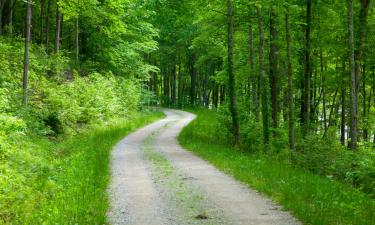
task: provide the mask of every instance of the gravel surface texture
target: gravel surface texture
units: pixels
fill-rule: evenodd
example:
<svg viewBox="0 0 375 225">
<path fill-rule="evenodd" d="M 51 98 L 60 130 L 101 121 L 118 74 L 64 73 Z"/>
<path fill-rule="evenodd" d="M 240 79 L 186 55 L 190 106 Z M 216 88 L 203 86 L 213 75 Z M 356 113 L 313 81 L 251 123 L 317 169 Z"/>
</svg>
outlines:
<svg viewBox="0 0 375 225">
<path fill-rule="evenodd" d="M 166 117 L 131 134 L 116 145 L 112 153 L 111 166 L 111 182 L 108 190 L 110 199 L 110 208 L 108 212 L 108 219 L 111 224 L 142 225 L 185 225 L 192 224 L 270 225 L 294 225 L 301 224 L 289 213 L 281 210 L 282 208 L 257 192 L 248 188 L 231 177 L 221 172 L 205 161 L 185 150 L 178 144 L 177 136 L 183 128 L 195 118 L 193 114 L 177 110 L 163 109 Z"/>
</svg>

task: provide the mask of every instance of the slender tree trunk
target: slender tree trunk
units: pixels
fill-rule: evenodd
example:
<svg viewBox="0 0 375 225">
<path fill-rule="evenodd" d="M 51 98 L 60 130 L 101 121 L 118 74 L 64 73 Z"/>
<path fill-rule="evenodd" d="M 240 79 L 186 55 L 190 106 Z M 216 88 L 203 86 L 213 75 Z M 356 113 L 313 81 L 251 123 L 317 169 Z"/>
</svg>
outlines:
<svg viewBox="0 0 375 225">
<path fill-rule="evenodd" d="M 10 0 L 9 15 L 9 38 L 12 39 L 13 37 L 13 18 L 14 8 L 15 0 Z"/>
<path fill-rule="evenodd" d="M 287 51 L 287 66 L 288 88 L 288 121 L 289 141 L 289 145 L 290 149 L 294 149 L 295 147 L 295 139 L 294 118 L 294 107 L 293 88 L 292 67 L 292 56 L 291 39 L 290 30 L 289 19 L 289 15 L 287 11 L 285 18 L 286 33 Z"/>
<path fill-rule="evenodd" d="M 328 128 L 327 115 L 326 98 L 325 80 L 324 68 L 323 59 L 323 53 L 321 48 L 320 50 L 319 56 L 320 60 L 320 64 L 321 80 L 321 90 L 323 101 L 323 120 L 324 134 L 326 134 Z"/>
<path fill-rule="evenodd" d="M 32 0 L 28 0 L 27 5 L 26 24 L 26 36 L 25 43 L 24 58 L 24 62 L 23 81 L 23 104 L 26 105 L 27 105 L 27 100 L 28 100 L 27 96 L 28 86 L 28 81 L 29 61 L 29 51 L 31 36 L 31 29 L 32 9 Z"/>
<path fill-rule="evenodd" d="M 355 71 L 354 40 L 354 36 L 353 13 L 353 0 L 348 0 L 348 21 L 349 43 L 349 51 L 350 73 L 350 135 L 349 148 L 353 150 L 354 152 L 357 148 L 357 121 L 358 117 L 357 113 L 357 109 L 356 105 L 358 105 L 356 94 L 356 82 Z"/>
<path fill-rule="evenodd" d="M 47 10 L 46 21 L 45 23 L 46 25 L 45 40 L 46 50 L 48 54 L 49 50 L 48 52 L 49 44 L 49 20 L 51 5 L 51 0 L 48 0 Z"/>
<path fill-rule="evenodd" d="M 341 132 L 340 141 L 342 145 L 345 145 L 346 126 L 346 84 L 344 74 L 346 73 L 345 68 L 345 63 L 343 63 L 343 69 L 342 73 L 343 73 L 341 80 L 341 108 Z"/>
<path fill-rule="evenodd" d="M 304 71 L 303 86 L 302 95 L 301 114 L 302 116 L 301 121 L 303 128 L 302 132 L 305 136 L 308 132 L 309 128 L 309 121 L 310 117 L 309 113 L 310 99 L 310 88 L 311 66 L 310 62 L 311 40 L 311 19 L 312 21 L 311 14 L 311 0 L 307 0 L 306 3 L 306 22 L 305 39 L 306 43 L 305 50 L 305 60 Z"/>
<path fill-rule="evenodd" d="M 190 101 L 191 105 L 195 105 L 196 95 L 196 71 L 194 66 L 195 62 L 195 55 L 193 54 L 190 59 L 190 63 L 189 61 L 190 67 L 191 82 L 190 89 Z"/>
<path fill-rule="evenodd" d="M 279 84 L 278 71 L 278 53 L 277 38 L 276 19 L 276 14 L 275 10 L 273 6 L 271 6 L 270 19 L 270 57 L 269 55 L 270 62 L 270 82 L 271 94 L 272 116 L 272 124 L 273 128 L 277 128 L 278 126 L 278 113 L 279 91 L 278 82 Z"/>
<path fill-rule="evenodd" d="M 76 30 L 75 35 L 76 51 L 76 57 L 75 61 L 76 67 L 79 71 L 79 17 L 77 17 L 76 20 Z"/>
<path fill-rule="evenodd" d="M 226 98 L 226 87 L 225 85 L 221 85 L 220 90 L 220 103 L 221 105 L 224 104 L 224 103 L 226 99 L 225 96 Z"/>
<path fill-rule="evenodd" d="M 59 1 L 57 0 L 56 11 L 56 20 L 55 37 L 55 54 L 57 54 L 59 53 L 60 43 L 61 24 L 61 14 L 59 8 Z"/>
<path fill-rule="evenodd" d="M 183 95 L 182 90 L 182 78 L 181 69 L 182 65 L 180 60 L 178 68 L 178 107 L 181 108 L 182 106 Z"/>
<path fill-rule="evenodd" d="M 351 74 L 351 78 L 351 93 L 351 109 L 350 130 L 350 137 L 349 148 L 354 151 L 358 150 L 357 149 L 358 135 L 358 106 L 359 102 L 358 100 L 359 86 L 361 74 L 361 67 L 362 57 L 366 41 L 367 26 L 367 22 L 370 0 L 361 0 L 361 7 L 359 15 L 359 45 L 355 52 L 354 41 L 354 36 L 353 38 L 353 47 L 354 63 L 353 61 L 354 67 L 354 73 L 353 78 Z M 349 5 L 351 5 L 351 9 L 349 9 L 349 21 L 349 25 L 351 28 L 351 32 L 349 27 L 349 33 L 354 33 L 353 28 L 353 6 L 352 0 L 349 0 Z"/>
<path fill-rule="evenodd" d="M 267 144 L 269 143 L 269 115 L 268 86 L 268 82 L 267 77 L 265 73 L 264 58 L 264 46 L 265 40 L 264 35 L 263 20 L 261 8 L 258 7 L 257 10 L 258 17 L 259 35 L 259 62 L 260 78 L 260 82 L 262 105 L 262 111 L 263 131 L 263 135 L 264 143 Z"/>
<path fill-rule="evenodd" d="M 240 135 L 239 131 L 238 114 L 237 104 L 236 93 L 236 89 L 233 64 L 233 32 L 234 34 L 233 27 L 233 9 L 232 0 L 227 0 L 227 35 L 228 41 L 227 39 L 228 55 L 228 73 L 229 83 L 228 81 L 229 86 L 230 108 L 232 120 L 232 124 L 233 134 L 235 139 L 235 143 L 238 144 L 239 143 Z"/>
<path fill-rule="evenodd" d="M 363 117 L 362 119 L 364 127 L 363 128 L 363 135 L 364 141 L 368 141 L 368 137 L 367 120 L 367 102 L 366 81 L 366 68 L 365 64 L 362 66 L 363 70 L 362 86 L 363 104 Z"/>
<path fill-rule="evenodd" d="M 335 93 L 334 94 L 332 103 L 329 116 L 328 123 L 328 128 L 333 126 L 334 124 L 334 122 L 332 118 L 334 113 L 334 110 L 336 106 L 336 102 L 337 94 L 339 89 L 336 89 Z"/>
<path fill-rule="evenodd" d="M 3 12 L 5 4 L 5 1 L 7 0 L 0 0 L 0 37 L 3 33 L 3 19 L 2 21 L 3 16 Z"/>
<path fill-rule="evenodd" d="M 45 0 L 41 0 L 40 11 L 40 32 L 39 30 L 40 34 L 40 44 L 44 43 L 43 42 L 43 38 L 44 26 L 43 22 L 44 12 L 44 8 Z"/>
<path fill-rule="evenodd" d="M 156 72 L 152 74 L 154 75 L 154 77 L 153 82 L 154 80 L 154 93 L 157 98 L 159 95 L 159 91 L 158 80 L 158 76 Z"/>
<path fill-rule="evenodd" d="M 249 29 L 248 35 L 249 49 L 249 53 L 250 73 L 251 85 L 252 101 L 253 107 L 252 105 L 253 111 L 253 112 L 257 121 L 259 121 L 259 103 L 257 87 L 257 81 L 259 78 L 257 74 L 255 72 L 255 65 L 254 60 L 255 56 L 254 51 L 254 45 L 253 28 L 252 24 L 253 22 L 251 16 L 249 16 L 249 25 L 248 29 Z"/>
<path fill-rule="evenodd" d="M 169 106 L 170 102 L 170 90 L 169 86 L 170 88 L 169 73 L 169 69 L 168 66 L 164 72 L 164 90 L 165 104 Z"/>
<path fill-rule="evenodd" d="M 176 67 L 176 63 L 174 63 L 172 71 L 172 103 L 175 107 L 176 103 L 176 94 L 177 88 L 176 90 L 177 85 L 176 72 L 177 72 Z"/>
</svg>

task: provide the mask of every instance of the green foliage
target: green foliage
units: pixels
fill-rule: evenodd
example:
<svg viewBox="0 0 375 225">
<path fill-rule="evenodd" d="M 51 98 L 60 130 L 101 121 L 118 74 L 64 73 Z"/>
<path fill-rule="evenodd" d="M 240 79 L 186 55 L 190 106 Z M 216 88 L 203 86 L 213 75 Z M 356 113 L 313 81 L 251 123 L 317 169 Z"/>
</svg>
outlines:
<svg viewBox="0 0 375 225">
<path fill-rule="evenodd" d="M 296 146 L 296 150 L 292 155 L 292 161 L 294 165 L 320 175 L 346 183 L 347 183 L 357 188 L 375 198 L 375 153 L 369 149 L 363 149 L 356 153 L 349 151 L 334 140 L 334 136 L 322 138 L 316 135 L 310 135 L 305 139 L 300 141 Z"/>
<path fill-rule="evenodd" d="M 126 70 L 117 69 L 115 75 L 103 66 L 100 73 L 95 71 L 101 63 L 89 60 L 81 65 L 94 65 L 90 67 L 83 66 L 81 74 L 72 69 L 68 52 L 63 51 L 59 54 L 47 54 L 43 46 L 31 44 L 30 56 L 29 85 L 27 94 L 29 100 L 27 105 L 22 105 L 23 42 L 15 38 L 10 40 L 0 37 L 0 182 L 0 224 L 105 224 L 105 213 L 107 209 L 105 189 L 109 178 L 108 163 L 110 149 L 119 139 L 135 128 L 160 117 L 153 115 L 142 117 L 138 113 L 147 94 L 140 79 L 134 77 L 147 74 L 146 70 L 141 73 L 133 68 Z M 144 61 L 138 61 L 137 67 L 146 67 Z M 102 129 L 94 128 L 101 125 L 107 128 Z M 89 128 L 94 130 L 81 133 Z"/>
<path fill-rule="evenodd" d="M 2 173 L 0 177 L 0 223 L 5 224 L 104 224 L 106 220 L 106 213 L 108 205 L 106 192 L 105 192 L 109 178 L 109 154 L 114 144 L 131 131 L 161 117 L 161 113 L 142 114 L 135 114 L 130 118 L 113 121 L 104 128 L 96 126 L 74 137 L 61 141 L 53 141 L 38 137 L 25 137 L 17 139 L 17 142 L 12 142 L 13 150 L 18 149 L 18 151 L 12 151 L 10 160 L 2 161 L 0 168 Z"/>
</svg>

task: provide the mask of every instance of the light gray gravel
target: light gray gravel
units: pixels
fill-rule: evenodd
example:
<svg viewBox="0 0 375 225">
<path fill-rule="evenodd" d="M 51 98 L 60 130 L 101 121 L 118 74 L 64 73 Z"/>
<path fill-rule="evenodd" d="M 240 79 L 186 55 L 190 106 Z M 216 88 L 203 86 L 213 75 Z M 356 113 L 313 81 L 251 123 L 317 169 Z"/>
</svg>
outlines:
<svg viewBox="0 0 375 225">
<path fill-rule="evenodd" d="M 222 173 L 205 161 L 180 147 L 177 141 L 176 137 L 184 127 L 195 118 L 193 114 L 181 111 L 165 109 L 166 118 L 145 127 L 129 135 L 116 146 L 112 154 L 111 165 L 111 182 L 108 190 L 110 198 L 110 209 L 108 213 L 108 219 L 111 224 L 144 225 L 222 224 L 245 225 L 296 225 L 301 224 L 287 212 L 282 211 L 280 207 L 255 191 L 236 181 L 231 177 Z M 145 143 L 151 138 L 148 142 L 148 151 L 156 151 L 151 154 L 158 154 L 168 160 L 168 169 L 173 168 L 174 172 L 163 175 L 155 167 L 155 163 L 145 152 Z M 209 220 L 201 220 L 194 218 L 191 212 L 204 211 Z M 192 199 L 197 196 L 196 204 L 182 203 L 189 199 L 189 193 Z M 194 210 L 186 210 L 186 206 L 192 207 Z M 163 187 L 163 182 L 169 185 Z M 186 211 L 186 216 L 180 215 Z M 172 184 L 179 184 L 176 188 Z M 184 194 L 180 196 L 182 189 Z M 197 223 L 192 223 L 195 219 Z"/>
</svg>

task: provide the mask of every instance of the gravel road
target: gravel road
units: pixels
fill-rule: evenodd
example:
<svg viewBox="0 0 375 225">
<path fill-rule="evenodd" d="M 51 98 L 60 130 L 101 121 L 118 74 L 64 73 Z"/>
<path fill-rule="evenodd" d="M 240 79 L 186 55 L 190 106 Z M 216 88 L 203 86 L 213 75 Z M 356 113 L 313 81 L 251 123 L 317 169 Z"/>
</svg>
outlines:
<svg viewBox="0 0 375 225">
<path fill-rule="evenodd" d="M 112 153 L 111 166 L 111 182 L 108 190 L 110 199 L 110 208 L 108 212 L 108 222 L 114 225 L 179 225 L 200 224 L 225 225 L 223 224 L 240 225 L 293 225 L 301 224 L 289 213 L 281 210 L 282 208 L 255 191 L 236 181 L 231 177 L 219 171 L 205 161 L 180 147 L 176 138 L 182 129 L 195 118 L 193 114 L 177 110 L 164 109 L 166 117 L 129 135 L 116 145 Z"/>
</svg>

